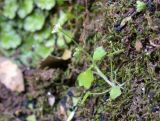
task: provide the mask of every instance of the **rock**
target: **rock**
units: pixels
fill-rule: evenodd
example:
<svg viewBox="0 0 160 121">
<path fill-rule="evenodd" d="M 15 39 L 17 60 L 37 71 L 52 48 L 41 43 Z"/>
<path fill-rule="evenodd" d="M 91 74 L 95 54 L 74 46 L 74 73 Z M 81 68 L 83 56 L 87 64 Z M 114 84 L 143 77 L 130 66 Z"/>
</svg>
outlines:
<svg viewBox="0 0 160 121">
<path fill-rule="evenodd" d="M 10 60 L 6 58 L 2 57 L 0 57 L 0 82 L 6 86 L 6 87 L 12 91 L 20 92 L 24 91 L 24 81 L 22 72 L 15 63 L 14 63 Z"/>
<path fill-rule="evenodd" d="M 142 41 L 137 40 L 135 44 L 135 48 L 137 52 L 138 51 L 139 52 L 143 47 L 142 43 L 140 42 Z"/>
<path fill-rule="evenodd" d="M 48 104 L 52 107 L 55 103 L 55 96 L 53 96 L 49 91 L 47 95 L 48 95 Z"/>
</svg>

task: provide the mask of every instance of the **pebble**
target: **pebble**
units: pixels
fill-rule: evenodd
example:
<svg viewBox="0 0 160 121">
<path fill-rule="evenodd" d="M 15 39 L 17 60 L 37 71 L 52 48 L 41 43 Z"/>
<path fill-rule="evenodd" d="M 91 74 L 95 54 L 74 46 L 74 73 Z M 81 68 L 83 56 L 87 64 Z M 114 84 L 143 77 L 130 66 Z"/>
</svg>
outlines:
<svg viewBox="0 0 160 121">
<path fill-rule="evenodd" d="M 55 96 L 54 96 L 49 92 L 47 93 L 48 97 L 48 104 L 52 107 L 55 103 Z"/>
</svg>

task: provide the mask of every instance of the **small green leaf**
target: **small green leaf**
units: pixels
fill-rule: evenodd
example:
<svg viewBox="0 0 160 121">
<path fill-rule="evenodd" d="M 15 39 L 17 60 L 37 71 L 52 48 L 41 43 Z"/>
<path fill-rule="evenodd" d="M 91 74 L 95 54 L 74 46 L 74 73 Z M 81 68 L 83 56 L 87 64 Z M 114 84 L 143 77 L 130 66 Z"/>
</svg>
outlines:
<svg viewBox="0 0 160 121">
<path fill-rule="evenodd" d="M 20 4 L 18 12 L 19 17 L 22 18 L 23 18 L 30 13 L 31 13 L 31 12 L 33 9 L 33 0 L 23 0 L 19 1 L 20 3 L 18 4 Z"/>
<path fill-rule="evenodd" d="M 139 12 L 144 11 L 146 8 L 146 4 L 145 3 L 141 1 L 137 1 L 136 4 L 136 11 Z"/>
<path fill-rule="evenodd" d="M 113 100 L 120 96 L 121 95 L 121 91 L 119 86 L 115 86 L 111 88 L 110 94 L 110 98 Z"/>
<path fill-rule="evenodd" d="M 27 51 L 23 53 L 24 54 L 19 55 L 19 58 L 23 64 L 27 66 L 31 66 L 31 62 L 29 61 L 28 60 L 33 57 L 33 52 L 31 51 Z"/>
<path fill-rule="evenodd" d="M 34 32 L 38 30 L 42 29 L 43 26 L 45 21 L 45 17 L 42 11 L 37 11 L 39 10 L 36 11 L 25 19 L 24 25 L 24 29 L 27 31 Z"/>
<path fill-rule="evenodd" d="M 45 44 L 46 47 L 52 47 L 52 49 L 55 45 L 55 41 L 54 37 L 52 37 L 48 39 Z"/>
<path fill-rule="evenodd" d="M 83 86 L 88 89 L 89 88 L 90 88 L 92 83 L 94 79 L 93 72 L 89 69 L 79 74 L 78 78 L 79 86 Z"/>
<path fill-rule="evenodd" d="M 12 19 L 16 16 L 16 12 L 18 8 L 17 0 L 5 0 L 3 11 L 4 16 L 8 17 L 8 18 Z"/>
<path fill-rule="evenodd" d="M 64 32 L 64 34 L 65 32 L 64 37 L 66 41 L 67 44 L 68 42 L 68 44 L 72 42 L 73 35 L 74 34 L 70 31 L 65 30 Z"/>
<path fill-rule="evenodd" d="M 35 0 L 36 5 L 40 8 L 43 9 L 49 10 L 53 8 L 55 6 L 56 0 Z"/>
<path fill-rule="evenodd" d="M 29 115 L 26 120 L 29 121 L 37 121 L 36 118 L 37 117 L 33 114 L 34 115 Z"/>
<path fill-rule="evenodd" d="M 79 58 L 80 58 L 80 56 L 82 52 L 81 48 L 77 47 L 76 47 L 74 52 L 73 55 L 74 57 Z"/>
<path fill-rule="evenodd" d="M 50 37 L 51 33 L 51 28 L 50 27 L 46 27 L 41 30 L 37 32 L 33 35 L 34 39 L 38 41 L 39 42 L 41 42 L 48 39 Z"/>
<path fill-rule="evenodd" d="M 101 46 L 102 47 L 97 47 L 95 51 L 94 50 L 93 59 L 95 61 L 101 60 L 106 54 L 106 53 L 103 47 Z"/>
<path fill-rule="evenodd" d="M 53 50 L 53 47 L 47 47 L 44 45 L 36 45 L 39 47 L 35 48 L 36 53 L 40 56 L 40 57 L 45 58 L 50 55 Z"/>
<path fill-rule="evenodd" d="M 60 11 L 60 16 L 58 20 L 57 24 L 60 24 L 62 27 L 64 24 L 68 19 L 68 18 L 67 14 L 62 11 Z"/>
<path fill-rule="evenodd" d="M 21 38 L 17 33 L 15 30 L 11 29 L 9 31 L 7 30 L 8 31 L 3 31 L 0 35 L 0 46 L 1 44 L 2 48 L 7 49 L 13 49 L 17 48 L 17 46 L 21 44 Z"/>
<path fill-rule="evenodd" d="M 62 33 L 58 33 L 58 37 L 57 44 L 59 48 L 65 48 L 66 46 L 66 44 L 64 40 L 63 35 Z"/>
<path fill-rule="evenodd" d="M 66 0 L 57 0 L 57 4 L 59 5 L 63 5 L 65 1 Z"/>
</svg>

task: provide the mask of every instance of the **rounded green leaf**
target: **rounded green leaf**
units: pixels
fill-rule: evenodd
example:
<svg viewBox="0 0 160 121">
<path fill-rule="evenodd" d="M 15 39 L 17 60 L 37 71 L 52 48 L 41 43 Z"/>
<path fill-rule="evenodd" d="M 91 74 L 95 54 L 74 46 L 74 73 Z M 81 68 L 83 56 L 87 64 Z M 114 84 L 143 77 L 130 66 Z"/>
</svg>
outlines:
<svg viewBox="0 0 160 121">
<path fill-rule="evenodd" d="M 54 7 L 56 2 L 54 1 L 56 0 L 35 0 L 36 5 L 40 8 L 43 9 L 49 10 L 53 8 Z"/>
<path fill-rule="evenodd" d="M 19 17 L 22 18 L 26 17 L 30 12 L 31 14 L 31 12 L 33 9 L 33 0 L 21 0 L 19 4 L 20 4 L 18 12 Z"/>
<path fill-rule="evenodd" d="M 97 47 L 94 52 L 93 56 L 93 60 L 96 61 L 101 60 L 106 54 L 106 53 L 103 47 L 101 46 L 102 47 Z"/>
<path fill-rule="evenodd" d="M 68 44 L 72 42 L 73 34 L 71 31 L 64 30 L 64 34 L 65 32 L 64 37 L 65 39 Z"/>
<path fill-rule="evenodd" d="M 45 28 L 35 33 L 33 37 L 34 37 L 34 39 L 40 42 L 41 42 L 49 38 L 51 34 L 51 28 L 47 27 L 49 28 L 46 27 Z"/>
<path fill-rule="evenodd" d="M 2 48 L 7 49 L 13 49 L 17 47 L 17 46 L 21 44 L 21 37 L 12 29 L 9 31 L 3 31 L 0 36 L 0 44 Z"/>
<path fill-rule="evenodd" d="M 38 30 L 42 29 L 43 26 L 45 21 L 45 15 L 44 17 L 43 12 L 39 11 L 35 11 L 35 12 L 26 18 L 24 24 L 24 29 L 27 31 L 34 32 Z"/>
<path fill-rule="evenodd" d="M 113 100 L 120 96 L 121 94 L 121 92 L 120 87 L 116 86 L 115 86 L 111 88 L 110 94 L 110 98 Z"/>
<path fill-rule="evenodd" d="M 31 62 L 27 60 L 29 60 L 33 57 L 33 53 L 30 49 L 30 51 L 27 51 L 20 55 L 19 58 L 24 65 L 29 66 L 31 65 Z"/>
<path fill-rule="evenodd" d="M 92 83 L 94 79 L 93 72 L 89 69 L 79 74 L 78 78 L 79 86 L 83 86 L 88 89 L 89 88 L 90 88 Z"/>
<path fill-rule="evenodd" d="M 58 33 L 57 46 L 60 48 L 65 48 L 66 46 L 66 44 L 64 40 L 63 35 L 62 33 Z"/>
<path fill-rule="evenodd" d="M 68 19 L 68 18 L 67 14 L 62 11 L 61 10 L 59 14 L 60 16 L 57 23 L 58 24 L 62 26 L 64 25 L 64 24 Z"/>
<path fill-rule="evenodd" d="M 37 117 L 33 114 L 34 115 L 30 115 L 25 119 L 28 121 L 37 121 L 36 118 Z"/>
<path fill-rule="evenodd" d="M 52 49 L 55 45 L 55 39 L 54 38 L 50 38 L 46 41 L 45 46 L 48 47 L 52 47 Z"/>
<path fill-rule="evenodd" d="M 16 12 L 18 8 L 17 0 L 5 0 L 3 11 L 4 16 L 8 17 L 8 18 L 12 19 L 16 16 Z"/>
<path fill-rule="evenodd" d="M 0 31 L 2 30 L 2 32 L 9 32 L 10 30 L 12 30 L 13 27 L 13 23 L 9 21 L 4 22 L 0 23 L 0 27 L 2 27 L 0 29 L 2 29 Z M 0 33 L 1 33 L 1 32 Z"/>
<path fill-rule="evenodd" d="M 37 47 L 35 49 L 36 52 L 40 57 L 45 58 L 50 55 L 53 50 L 53 47 L 47 47 L 44 45 L 37 45 Z"/>
</svg>

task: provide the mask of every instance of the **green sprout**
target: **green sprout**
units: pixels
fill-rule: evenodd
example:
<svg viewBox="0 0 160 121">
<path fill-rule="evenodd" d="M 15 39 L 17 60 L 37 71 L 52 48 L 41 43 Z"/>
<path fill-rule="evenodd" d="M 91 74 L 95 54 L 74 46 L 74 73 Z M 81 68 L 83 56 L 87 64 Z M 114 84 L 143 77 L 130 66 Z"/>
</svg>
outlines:
<svg viewBox="0 0 160 121">
<path fill-rule="evenodd" d="M 77 46 L 75 50 L 76 50 L 74 54 L 75 55 L 76 55 L 78 50 L 78 56 L 79 54 L 79 50 L 82 53 L 86 54 L 88 56 L 92 63 L 91 64 L 88 69 L 87 69 L 79 74 L 77 78 L 79 86 L 83 86 L 84 88 L 89 89 L 91 86 L 95 78 L 94 77 L 94 73 L 95 73 L 100 77 L 108 84 L 111 86 L 110 91 L 109 89 L 110 95 L 110 99 L 114 100 L 115 99 L 119 96 L 121 95 L 121 89 L 120 89 L 122 85 L 117 85 L 116 80 L 109 80 L 107 76 L 100 70 L 96 63 L 99 61 L 100 61 L 106 56 L 106 52 L 104 48 L 101 46 L 96 48 L 92 56 L 87 52 L 86 53 L 85 49 L 80 46 L 77 42 L 72 39 L 76 46 Z M 60 24 L 56 24 L 52 32 L 53 33 L 57 33 L 61 32 L 67 36 L 71 38 L 71 37 L 64 32 L 63 32 L 62 28 Z M 120 53 L 124 51 L 122 50 L 115 50 L 114 52 L 109 54 L 108 56 L 112 56 L 118 53 Z M 99 94 L 104 94 L 105 93 L 101 93 Z M 107 92 L 109 91 L 104 91 Z M 93 94 L 92 92 L 91 94 Z M 100 93 L 96 93 L 98 94 Z"/>
<path fill-rule="evenodd" d="M 144 11 L 146 8 L 146 3 L 145 3 L 141 1 L 137 1 L 136 4 L 136 11 L 139 12 Z"/>
<path fill-rule="evenodd" d="M 83 53 L 84 54 L 90 59 L 91 63 L 89 67 L 90 68 L 88 68 L 80 73 L 77 78 L 79 87 L 80 86 L 82 86 L 86 89 L 89 89 L 92 85 L 96 78 L 95 77 L 96 75 L 102 78 L 111 88 L 106 90 L 106 91 L 99 93 L 92 93 L 89 91 L 84 94 L 83 98 L 81 98 L 81 104 L 83 104 L 87 98 L 88 96 L 93 95 L 97 95 L 104 94 L 108 92 L 109 92 L 111 101 L 112 100 L 114 100 L 121 95 L 121 89 L 123 84 L 118 84 L 116 81 L 116 77 L 114 80 L 112 77 L 110 81 L 107 76 L 103 73 L 97 65 L 98 60 L 99 61 L 102 61 L 103 59 L 107 54 L 107 53 L 103 47 L 101 46 L 96 48 L 94 51 L 92 56 L 82 47 L 75 41 L 72 38 L 73 43 L 77 46 L 74 53 L 74 57 L 79 56 Z M 67 36 L 71 38 L 70 36 L 63 31 L 61 26 L 58 23 L 54 28 L 52 32 L 53 33 L 61 32 Z M 112 57 L 113 55 L 118 54 L 124 51 L 122 50 L 114 50 L 114 52 L 108 54 L 108 57 Z M 111 65 L 111 78 L 112 76 L 113 70 Z M 76 111 L 75 109 L 72 114 Z"/>
</svg>

